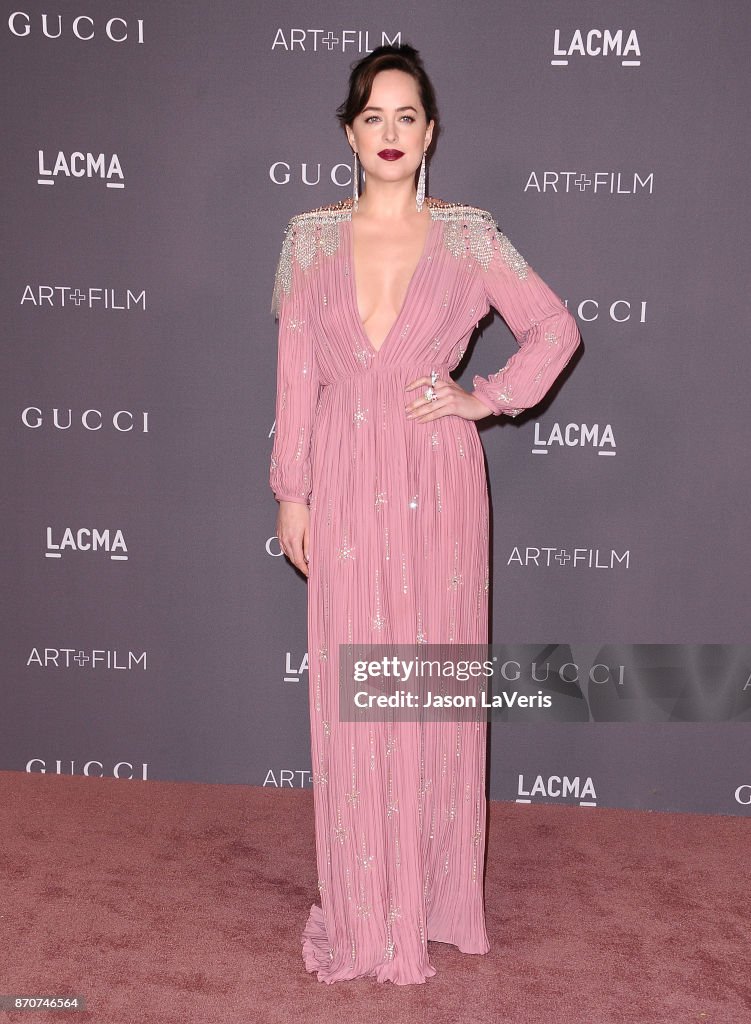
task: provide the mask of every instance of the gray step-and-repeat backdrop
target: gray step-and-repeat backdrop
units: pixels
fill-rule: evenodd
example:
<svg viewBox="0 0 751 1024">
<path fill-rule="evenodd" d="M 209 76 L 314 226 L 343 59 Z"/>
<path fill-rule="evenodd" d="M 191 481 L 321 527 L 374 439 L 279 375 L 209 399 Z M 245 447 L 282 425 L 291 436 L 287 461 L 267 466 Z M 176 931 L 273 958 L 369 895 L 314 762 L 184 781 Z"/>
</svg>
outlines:
<svg viewBox="0 0 751 1024">
<path fill-rule="evenodd" d="M 8 6 L 2 27 L 4 244 L 2 401 L 5 598 L 1 768 L 16 771 L 310 787 L 305 581 L 281 555 L 275 540 L 276 504 L 267 484 L 275 400 L 276 328 L 269 312 L 274 270 L 289 216 L 350 194 L 350 151 L 334 117 L 352 63 L 381 43 L 407 41 L 418 47 L 436 84 L 444 129 L 429 170 L 429 193 L 486 208 L 577 317 L 584 343 L 561 388 L 527 416 L 482 421 L 493 514 L 492 642 L 536 645 L 578 695 L 568 720 L 500 721 L 491 725 L 491 798 L 742 815 L 751 809 L 749 606 L 749 399 L 747 136 L 749 6 L 744 2 L 499 2 L 372 4 L 168 0 L 158 3 L 79 1 Z M 482 322 L 456 379 L 497 371 L 516 345 L 498 316 Z M 664 664 L 662 683 L 619 705 L 624 666 Z"/>
</svg>

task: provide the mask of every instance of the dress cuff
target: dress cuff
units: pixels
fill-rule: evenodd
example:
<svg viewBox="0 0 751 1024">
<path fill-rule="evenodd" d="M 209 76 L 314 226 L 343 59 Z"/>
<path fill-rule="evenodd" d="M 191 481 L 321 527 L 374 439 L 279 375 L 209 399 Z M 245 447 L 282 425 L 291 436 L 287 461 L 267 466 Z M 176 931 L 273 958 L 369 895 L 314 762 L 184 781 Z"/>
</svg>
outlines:
<svg viewBox="0 0 751 1024">
<path fill-rule="evenodd" d="M 277 494 L 275 492 L 274 496 L 277 502 L 286 501 L 307 505 L 308 505 L 308 501 L 304 499 L 297 495 Z"/>
</svg>

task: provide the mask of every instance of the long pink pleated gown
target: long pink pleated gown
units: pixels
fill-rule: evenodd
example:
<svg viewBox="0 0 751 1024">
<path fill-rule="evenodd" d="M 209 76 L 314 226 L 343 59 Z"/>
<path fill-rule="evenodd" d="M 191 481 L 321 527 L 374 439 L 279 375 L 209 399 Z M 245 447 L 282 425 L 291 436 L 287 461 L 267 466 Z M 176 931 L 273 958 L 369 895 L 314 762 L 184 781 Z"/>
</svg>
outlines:
<svg viewBox="0 0 751 1024">
<path fill-rule="evenodd" d="M 269 482 L 276 499 L 310 504 L 308 607 L 309 694 L 318 894 L 301 937 L 305 968 L 327 983 L 367 976 L 399 984 L 422 983 L 436 972 L 429 958 L 428 940 L 452 943 L 467 954 L 488 952 L 483 891 L 486 815 L 485 770 L 486 722 L 413 722 L 339 721 L 339 644 L 488 643 L 488 493 L 483 454 L 475 422 L 451 414 L 425 423 L 407 420 L 404 407 L 424 390 L 405 391 L 405 384 L 434 370 L 445 380 L 460 361 L 473 330 L 492 305 L 504 316 L 520 347 L 497 374 L 473 377 L 473 392 L 493 414 L 513 416 L 540 402 L 580 342 L 577 326 L 561 301 L 530 267 L 485 210 L 429 198 L 431 228 L 398 317 L 378 350 L 371 343 L 360 320 L 353 273 L 351 199 L 294 216 L 287 227 L 277 270 L 272 307 L 279 319 L 276 421 Z"/>
</svg>

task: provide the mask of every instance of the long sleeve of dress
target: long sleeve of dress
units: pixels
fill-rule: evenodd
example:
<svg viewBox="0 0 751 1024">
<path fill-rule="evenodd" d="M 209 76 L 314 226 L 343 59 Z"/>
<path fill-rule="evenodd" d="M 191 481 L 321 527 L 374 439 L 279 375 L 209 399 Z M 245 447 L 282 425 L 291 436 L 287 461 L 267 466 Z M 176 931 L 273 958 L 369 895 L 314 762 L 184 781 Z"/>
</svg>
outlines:
<svg viewBox="0 0 751 1024">
<path fill-rule="evenodd" d="M 501 369 L 487 378 L 477 375 L 473 377 L 473 394 L 487 406 L 494 415 L 504 414 L 512 417 L 537 404 L 545 395 L 568 362 L 581 340 L 576 322 L 561 300 L 527 263 L 488 214 L 479 248 L 487 257 L 480 271 L 483 276 L 487 298 L 503 317 L 520 347 Z"/>
<path fill-rule="evenodd" d="M 312 488 L 311 471 L 311 439 L 319 392 L 319 376 L 313 349 L 312 336 L 305 298 L 305 283 L 295 250 L 297 232 L 293 218 L 287 226 L 275 278 L 271 312 L 278 316 L 277 381 L 274 440 L 271 452 L 269 482 L 276 500 L 308 504 Z"/>
</svg>

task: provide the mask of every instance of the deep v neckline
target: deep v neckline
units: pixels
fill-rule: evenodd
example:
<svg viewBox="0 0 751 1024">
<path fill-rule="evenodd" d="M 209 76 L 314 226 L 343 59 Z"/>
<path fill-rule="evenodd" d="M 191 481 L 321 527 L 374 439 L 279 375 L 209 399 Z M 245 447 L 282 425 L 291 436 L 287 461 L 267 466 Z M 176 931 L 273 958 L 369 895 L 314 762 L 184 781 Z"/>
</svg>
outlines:
<svg viewBox="0 0 751 1024">
<path fill-rule="evenodd" d="M 374 356 L 378 356 L 387 345 L 394 332 L 401 321 L 410 299 L 414 284 L 428 255 L 437 221 L 433 215 L 433 208 L 429 206 L 430 216 L 430 222 L 424 243 L 422 251 L 409 281 L 401 308 L 379 347 L 375 347 L 367 333 L 360 315 L 355 277 L 354 254 L 354 241 L 351 209 L 346 221 L 348 228 L 348 260 L 350 267 L 349 279 L 351 284 L 349 290 L 353 314 L 360 334 Z"/>
</svg>

